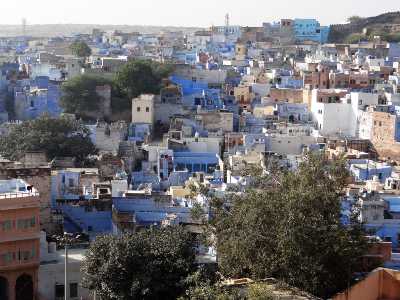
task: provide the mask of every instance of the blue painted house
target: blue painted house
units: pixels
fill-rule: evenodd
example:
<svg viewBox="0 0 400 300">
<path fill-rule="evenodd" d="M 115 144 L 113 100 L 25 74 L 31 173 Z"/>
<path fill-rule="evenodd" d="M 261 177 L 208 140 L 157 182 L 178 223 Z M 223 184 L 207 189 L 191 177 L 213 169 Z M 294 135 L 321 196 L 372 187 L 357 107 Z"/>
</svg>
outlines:
<svg viewBox="0 0 400 300">
<path fill-rule="evenodd" d="M 297 42 L 312 41 L 317 42 L 322 44 L 327 42 L 330 29 L 328 26 L 321 26 L 319 22 L 315 19 L 294 19 L 294 28 L 295 38 Z"/>
<path fill-rule="evenodd" d="M 392 173 L 392 168 L 390 165 L 383 163 L 379 163 L 371 160 L 361 159 L 352 159 L 348 161 L 348 166 L 350 173 L 355 177 L 356 181 L 360 181 L 373 180 L 375 176 L 381 183 L 385 183 L 386 179 L 390 177 Z"/>
</svg>

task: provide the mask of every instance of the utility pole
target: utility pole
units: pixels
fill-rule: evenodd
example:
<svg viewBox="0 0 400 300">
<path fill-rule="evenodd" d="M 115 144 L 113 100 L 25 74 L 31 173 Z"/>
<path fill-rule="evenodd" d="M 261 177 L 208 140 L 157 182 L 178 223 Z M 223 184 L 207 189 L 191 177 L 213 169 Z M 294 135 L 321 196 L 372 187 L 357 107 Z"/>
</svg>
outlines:
<svg viewBox="0 0 400 300">
<path fill-rule="evenodd" d="M 69 299 L 68 294 L 68 242 L 66 238 L 65 243 L 65 273 L 64 292 L 64 299 L 67 300 Z"/>
<path fill-rule="evenodd" d="M 66 232 L 64 232 L 64 236 L 62 240 L 64 244 L 65 250 L 64 270 L 64 300 L 69 300 L 69 291 L 68 272 L 68 249 L 70 243 L 71 245 L 75 242 L 80 238 L 80 234 L 75 237 L 71 234 Z"/>
<path fill-rule="evenodd" d="M 230 26 L 230 17 L 228 12 L 225 16 L 225 26 L 228 27 Z"/>
<path fill-rule="evenodd" d="M 23 18 L 22 21 L 22 37 L 25 38 L 26 36 L 26 32 L 27 22 L 26 18 Z"/>
</svg>

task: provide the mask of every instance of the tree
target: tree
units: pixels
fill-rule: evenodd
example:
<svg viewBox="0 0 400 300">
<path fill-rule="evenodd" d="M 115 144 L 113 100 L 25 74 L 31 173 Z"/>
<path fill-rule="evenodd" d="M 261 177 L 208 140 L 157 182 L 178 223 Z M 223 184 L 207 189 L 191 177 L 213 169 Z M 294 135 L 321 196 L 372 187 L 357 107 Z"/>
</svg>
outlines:
<svg viewBox="0 0 400 300">
<path fill-rule="evenodd" d="M 106 85 L 112 86 L 112 81 L 102 77 L 97 76 L 85 75 L 80 75 L 62 84 L 62 96 L 60 100 L 60 104 L 66 113 L 71 113 L 75 114 L 80 117 L 86 117 L 85 112 L 98 111 L 102 100 L 96 91 L 96 87 Z"/>
<path fill-rule="evenodd" d="M 369 39 L 365 35 L 357 33 L 353 33 L 346 37 L 345 42 L 349 44 L 354 44 L 358 43 L 362 41 L 366 41 Z"/>
<path fill-rule="evenodd" d="M 33 120 L 27 121 L 13 127 L 8 135 L 0 138 L 0 154 L 6 158 L 18 160 L 27 152 L 32 151 L 44 151 L 50 160 L 58 156 L 64 156 L 75 157 L 81 163 L 88 155 L 96 153 L 95 147 L 89 138 L 90 132 L 82 123 L 65 118 L 54 119 L 46 116 Z"/>
<path fill-rule="evenodd" d="M 78 57 L 83 58 L 89 57 L 90 56 L 92 52 L 90 47 L 83 41 L 74 41 L 70 46 L 70 48 L 73 54 Z"/>
<path fill-rule="evenodd" d="M 347 18 L 347 22 L 350 23 L 357 23 L 363 20 L 363 18 L 359 16 L 353 15 L 355 16 L 351 16 Z"/>
<path fill-rule="evenodd" d="M 87 252 L 83 264 L 82 270 L 84 286 L 93 291 L 102 299 L 175 299 L 184 292 L 186 286 L 185 279 L 194 271 L 195 265 L 192 235 L 180 227 L 168 227 L 159 229 L 151 229 L 119 236 L 108 236 L 98 237 Z"/>
<path fill-rule="evenodd" d="M 159 93 L 162 85 L 162 79 L 166 78 L 171 73 L 172 69 L 171 65 L 161 64 L 153 61 L 145 60 L 131 60 L 121 68 L 121 70 L 116 74 L 115 81 L 116 85 L 126 94 L 129 99 L 135 98 L 144 93 L 157 94 Z"/>
<path fill-rule="evenodd" d="M 296 172 L 282 171 L 277 177 L 269 177 L 275 182 L 264 185 L 270 188 L 256 189 L 231 200 L 232 205 L 231 209 L 219 209 L 213 224 L 217 238 L 217 247 L 219 258 L 219 267 L 226 276 L 248 276 L 254 279 L 262 279 L 268 277 L 275 277 L 293 286 L 322 297 L 328 297 L 348 286 L 354 272 L 358 270 L 360 259 L 367 251 L 369 246 L 363 227 L 356 220 L 356 213 L 352 219 L 352 224 L 344 226 L 341 222 L 341 198 L 348 174 L 342 161 L 328 162 L 319 156 L 309 155 Z"/>
</svg>

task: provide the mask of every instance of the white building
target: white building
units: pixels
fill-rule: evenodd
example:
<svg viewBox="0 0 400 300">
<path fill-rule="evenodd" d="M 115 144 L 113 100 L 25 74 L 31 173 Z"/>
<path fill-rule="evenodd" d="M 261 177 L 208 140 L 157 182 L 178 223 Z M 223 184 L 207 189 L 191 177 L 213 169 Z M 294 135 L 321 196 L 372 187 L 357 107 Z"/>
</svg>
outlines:
<svg viewBox="0 0 400 300">
<path fill-rule="evenodd" d="M 154 124 L 154 114 L 155 116 L 154 109 L 154 95 L 141 95 L 141 96 L 132 100 L 132 123 L 137 124 L 139 123 Z"/>
<path fill-rule="evenodd" d="M 46 235 L 43 231 L 41 234 L 41 263 L 39 268 L 38 295 L 38 299 L 43 300 L 51 300 L 64 299 L 65 273 L 65 254 L 64 250 L 56 251 L 56 247 L 55 243 L 46 243 Z M 80 269 L 86 249 L 70 249 L 68 256 L 68 264 L 67 268 L 68 272 L 68 295 L 70 300 L 91 300 L 92 298 L 89 294 L 89 290 L 82 287 L 81 282 L 82 277 Z"/>
<path fill-rule="evenodd" d="M 365 109 L 367 106 L 377 104 L 378 100 L 378 94 L 364 93 L 360 93 L 360 92 L 348 94 L 341 98 L 339 98 L 340 93 L 333 90 L 331 91 L 327 90 L 323 97 L 318 96 L 318 90 L 313 90 L 312 92 L 311 109 L 313 120 L 320 134 L 324 136 L 356 137 L 358 132 L 358 121 L 360 110 Z"/>
<path fill-rule="evenodd" d="M 346 136 L 350 137 L 355 135 L 356 129 L 356 123 L 354 117 L 352 113 L 352 108 L 350 103 L 345 103 L 341 102 L 337 103 L 323 103 L 317 102 L 314 104 L 313 102 L 312 109 L 313 119 L 320 134 L 324 136 Z"/>
</svg>

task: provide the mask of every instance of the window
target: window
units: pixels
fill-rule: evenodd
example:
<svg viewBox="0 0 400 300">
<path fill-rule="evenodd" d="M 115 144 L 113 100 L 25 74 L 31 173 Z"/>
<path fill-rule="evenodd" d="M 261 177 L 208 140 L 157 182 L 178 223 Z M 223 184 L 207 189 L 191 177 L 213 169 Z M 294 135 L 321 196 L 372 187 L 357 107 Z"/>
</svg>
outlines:
<svg viewBox="0 0 400 300">
<path fill-rule="evenodd" d="M 8 263 L 12 262 L 13 258 L 13 253 L 11 252 L 7 252 L 9 253 L 5 253 L 1 255 L 2 261 L 7 264 Z"/>
<path fill-rule="evenodd" d="M 69 178 L 68 181 L 68 185 L 70 188 L 74 187 L 74 182 L 73 178 Z"/>
<path fill-rule="evenodd" d="M 137 112 L 140 112 L 140 107 L 137 107 Z"/>
<path fill-rule="evenodd" d="M 78 296 L 78 283 L 70 283 L 70 297 L 73 298 L 77 298 Z"/>
<path fill-rule="evenodd" d="M 60 298 L 64 298 L 64 285 L 60 284 L 56 284 L 55 287 L 55 297 L 56 299 Z"/>
<path fill-rule="evenodd" d="M 23 251 L 19 250 L 18 253 L 18 260 L 21 261 L 21 260 L 28 261 L 30 257 L 31 252 L 29 251 Z"/>
<path fill-rule="evenodd" d="M 146 112 L 149 112 L 150 111 L 149 107 L 146 107 Z"/>
<path fill-rule="evenodd" d="M 18 229 L 27 229 L 28 227 L 28 223 L 26 219 L 20 219 L 17 221 L 17 225 Z"/>
<path fill-rule="evenodd" d="M 33 259 L 36 257 L 36 251 L 35 246 L 33 246 L 31 251 L 30 254 L 30 258 Z"/>
<path fill-rule="evenodd" d="M 36 221 L 35 217 L 31 217 L 33 218 L 25 219 L 21 219 L 17 220 L 17 228 L 20 229 L 27 229 L 31 227 L 35 227 L 36 223 Z"/>
<path fill-rule="evenodd" d="M 12 221 L 10 220 L 5 220 L 7 221 L 2 221 L 0 224 L 0 228 L 4 231 L 6 231 L 11 230 L 12 226 Z"/>
</svg>

